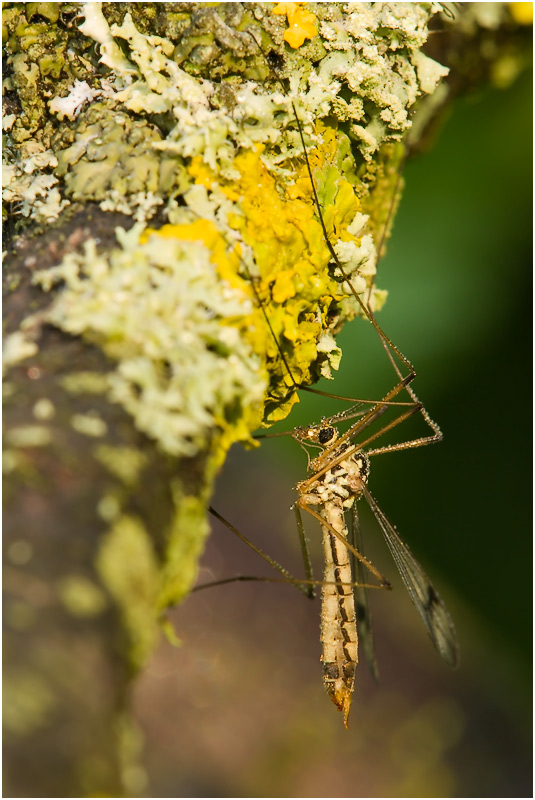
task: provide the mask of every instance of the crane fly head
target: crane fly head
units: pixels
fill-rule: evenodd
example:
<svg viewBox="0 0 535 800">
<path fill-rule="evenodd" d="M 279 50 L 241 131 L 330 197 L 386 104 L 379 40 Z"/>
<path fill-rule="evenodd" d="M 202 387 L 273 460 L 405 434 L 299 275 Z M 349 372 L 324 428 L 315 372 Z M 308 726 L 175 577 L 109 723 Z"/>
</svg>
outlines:
<svg viewBox="0 0 535 800">
<path fill-rule="evenodd" d="M 299 427 L 294 430 L 293 435 L 300 442 L 313 444 L 322 447 L 326 447 L 331 445 L 338 439 L 339 435 L 338 431 L 334 426 L 325 423 L 318 425 Z"/>
</svg>

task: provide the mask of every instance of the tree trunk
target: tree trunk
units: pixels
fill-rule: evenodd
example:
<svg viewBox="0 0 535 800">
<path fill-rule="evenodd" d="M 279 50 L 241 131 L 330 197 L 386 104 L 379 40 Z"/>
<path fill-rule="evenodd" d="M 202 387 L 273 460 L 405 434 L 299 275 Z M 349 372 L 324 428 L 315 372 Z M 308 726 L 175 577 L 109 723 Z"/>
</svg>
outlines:
<svg viewBox="0 0 535 800">
<path fill-rule="evenodd" d="M 271 4 L 135 3 L 84 4 L 12 3 L 4 11 L 8 71 L 4 97 L 8 164 L 5 203 L 8 242 L 4 276 L 5 384 L 5 726 L 6 794 L 13 796 L 115 796 L 136 792 L 136 733 L 128 716 L 129 683 L 151 654 L 169 607 L 191 591 L 208 529 L 206 513 L 216 474 L 233 442 L 248 441 L 256 428 L 287 416 L 301 389 L 336 369 L 340 356 L 334 337 L 344 322 L 362 311 L 332 259 L 333 248 L 355 287 L 376 311 L 385 300 L 374 279 L 400 193 L 402 168 L 408 151 L 423 150 L 456 93 L 489 80 L 506 85 L 523 66 L 530 48 L 529 31 L 507 4 L 493 4 L 492 19 L 467 4 L 430 16 L 429 4 L 320 4 L 281 10 Z M 323 212 L 324 230 L 315 205 L 315 189 Z M 302 152 L 305 141 L 314 187 Z"/>
</svg>

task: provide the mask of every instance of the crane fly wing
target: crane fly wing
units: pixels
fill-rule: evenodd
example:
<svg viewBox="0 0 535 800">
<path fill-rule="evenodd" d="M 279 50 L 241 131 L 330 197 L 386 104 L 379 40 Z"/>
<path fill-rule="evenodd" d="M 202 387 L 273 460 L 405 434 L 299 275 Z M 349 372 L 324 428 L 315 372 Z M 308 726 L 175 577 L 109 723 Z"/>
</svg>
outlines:
<svg viewBox="0 0 535 800">
<path fill-rule="evenodd" d="M 459 649 L 455 629 L 451 618 L 444 604 L 425 573 L 408 548 L 401 539 L 396 530 L 386 517 L 369 491 L 364 487 L 364 495 L 380 526 L 395 563 L 411 599 L 422 619 L 429 635 L 436 649 L 444 661 L 451 667 L 457 666 L 459 659 Z"/>
</svg>

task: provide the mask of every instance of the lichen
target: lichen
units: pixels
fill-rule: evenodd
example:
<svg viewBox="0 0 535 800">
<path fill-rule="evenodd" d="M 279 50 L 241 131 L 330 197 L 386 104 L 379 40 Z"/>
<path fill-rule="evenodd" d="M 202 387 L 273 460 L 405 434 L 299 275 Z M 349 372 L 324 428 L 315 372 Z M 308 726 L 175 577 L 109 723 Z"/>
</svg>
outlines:
<svg viewBox="0 0 535 800">
<path fill-rule="evenodd" d="M 5 441 L 8 447 L 17 448 L 23 448 L 44 447 L 51 443 L 51 433 L 48 427 L 37 425 L 24 425 L 26 426 L 14 427 L 5 433 Z"/>
<path fill-rule="evenodd" d="M 420 95 L 433 92 L 445 69 L 421 54 L 430 17 L 439 8 L 427 3 L 361 4 L 278 4 L 164 4 L 145 19 L 142 4 L 17 4 L 7 10 L 8 90 L 16 94 L 23 115 L 7 114 L 7 199 L 20 217 L 45 225 L 75 203 L 97 202 L 103 210 L 122 211 L 137 222 L 128 232 L 117 229 L 117 246 L 103 252 L 91 238 L 80 253 L 69 253 L 60 265 L 33 275 L 43 290 L 56 289 L 45 321 L 102 348 L 111 366 L 106 375 L 75 373 L 63 381 L 68 392 L 95 392 L 123 406 L 141 431 L 169 455 L 192 458 L 206 452 L 204 491 L 195 499 L 177 484 L 164 578 L 157 582 L 151 553 L 143 600 L 130 614 L 124 598 L 134 593 L 132 576 L 112 573 L 110 553 L 127 552 L 127 530 L 142 551 L 149 546 L 139 522 L 121 517 L 119 499 L 109 494 L 102 497 L 98 513 L 111 526 L 99 563 L 110 590 L 120 603 L 135 641 L 135 617 L 144 631 L 134 659 L 148 646 L 154 609 L 162 610 L 189 590 L 206 531 L 204 509 L 215 474 L 232 442 L 249 439 L 256 426 L 285 417 L 297 398 L 296 389 L 336 370 L 341 354 L 334 338 L 343 322 L 361 312 L 355 297 L 331 259 L 315 204 L 299 129 L 303 132 L 328 238 L 356 292 L 364 292 L 378 311 L 386 294 L 375 287 L 377 255 L 397 190 L 402 138 L 411 126 L 410 113 Z M 34 352 L 31 317 L 19 337 L 8 341 L 11 364 Z M 96 445 L 96 456 L 125 481 L 135 481 L 140 464 L 124 470 L 123 452 L 111 456 Z M 97 436 L 96 419 L 85 416 L 84 433 Z"/>
<path fill-rule="evenodd" d="M 245 312 L 241 330 L 255 329 L 253 348 L 270 372 L 266 419 L 283 418 L 296 400 L 295 384 L 311 384 L 320 374 L 329 377 L 341 358 L 333 337 L 343 320 L 355 315 L 359 307 L 339 275 L 332 272 L 305 165 L 290 96 L 281 92 L 270 67 L 250 34 L 254 18 L 239 8 L 210 9 L 192 3 L 189 29 L 186 14 L 159 27 L 174 38 L 146 34 L 128 11 L 119 24 L 101 3 L 83 3 L 77 33 L 83 42 L 96 42 L 101 75 L 95 70 L 88 80 L 62 80 L 58 94 L 48 101 L 49 113 L 76 119 L 56 137 L 53 161 L 36 166 L 51 171 L 34 179 L 60 183 L 63 199 L 41 200 L 40 219 L 59 213 L 64 202 L 95 200 L 106 210 L 120 210 L 147 224 L 158 210 L 174 226 L 192 226 L 192 239 L 197 216 L 213 223 L 220 233 L 220 245 L 233 253 L 224 278 L 232 283 L 230 273 L 257 280 L 255 305 L 260 297 L 274 332 L 265 334 L 266 324 L 261 311 Z M 385 294 L 374 290 L 378 227 L 368 212 L 375 209 L 367 165 L 386 142 L 399 140 L 410 125 L 409 112 L 421 92 L 432 92 L 444 69 L 419 52 L 426 39 L 430 4 L 355 5 L 326 4 L 314 6 L 314 15 L 301 4 L 258 5 L 255 38 L 282 55 L 281 41 L 288 33 L 283 16 L 322 57 L 315 69 L 294 39 L 295 54 L 288 58 L 290 86 L 307 139 L 318 192 L 331 242 L 358 292 L 371 289 L 372 307 L 379 308 Z M 213 71 L 197 78 L 199 46 L 209 41 L 225 52 Z M 57 304 L 51 321 L 72 332 L 76 324 L 60 315 Z M 21 43 L 12 49 L 31 55 L 26 28 Z M 264 76 L 260 82 L 241 78 L 240 71 L 253 75 L 255 70 Z M 19 202 L 27 185 L 10 189 Z M 267 353 L 258 346 L 263 337 Z M 186 207 L 175 201 L 180 194 Z M 189 238 L 182 228 L 179 239 Z"/>
<path fill-rule="evenodd" d="M 287 3 L 278 3 L 273 10 L 273 14 L 282 14 L 287 16 L 289 28 L 284 32 L 284 39 L 291 47 L 296 48 L 300 47 L 307 38 L 312 40 L 317 34 L 317 29 L 315 25 L 316 15 L 301 7 L 306 3 L 298 2 L 291 2 Z"/>
<path fill-rule="evenodd" d="M 36 343 L 26 336 L 23 331 L 16 331 L 4 338 L 3 345 L 3 370 L 6 371 L 12 366 L 36 354 L 38 350 Z"/>
<path fill-rule="evenodd" d="M 219 250 L 211 240 L 209 248 L 203 241 L 199 225 L 186 227 L 179 238 L 166 236 L 166 230 L 151 233 L 138 224 L 128 232 L 118 231 L 119 247 L 104 255 L 98 255 L 93 239 L 87 242 L 83 253 L 69 254 L 59 267 L 35 273 L 34 280 L 47 289 L 61 280 L 65 284 L 48 313 L 48 320 L 72 334 L 81 335 L 100 346 L 118 366 L 107 377 L 110 398 L 124 407 L 134 419 L 138 428 L 160 443 L 162 450 L 173 455 L 192 456 L 206 446 L 216 428 L 220 428 L 222 445 L 227 449 L 236 438 L 246 438 L 259 423 L 266 383 L 261 356 L 255 354 L 253 344 L 261 351 L 265 349 L 250 321 L 254 311 L 250 288 L 242 281 L 235 287 L 215 278 L 218 272 L 236 274 L 219 232 L 204 222 L 203 231 L 210 229 L 213 240 L 220 239 Z M 246 338 L 249 327 L 252 343 Z"/>
<path fill-rule="evenodd" d="M 32 671 L 19 669 L 17 674 L 9 675 L 9 691 L 5 693 L 3 705 L 3 721 L 5 731 L 20 737 L 27 735 L 47 726 L 49 718 L 57 706 L 57 700 L 45 679 Z M 8 675 L 4 674 L 5 679 L 8 680 Z"/>
<path fill-rule="evenodd" d="M 209 488 L 201 497 L 187 496 L 177 480 L 172 486 L 175 514 L 168 535 L 168 543 L 159 585 L 157 604 L 160 614 L 164 615 L 167 608 L 177 603 L 189 592 L 197 577 L 197 567 L 209 530 L 205 509 L 209 496 Z M 211 486 L 212 473 L 206 485 Z M 214 465 L 211 472 L 214 473 L 218 465 Z"/>
<path fill-rule="evenodd" d="M 34 404 L 33 411 L 33 416 L 40 421 L 47 421 L 53 418 L 55 414 L 55 408 L 52 402 L 46 397 L 42 397 Z"/>
<path fill-rule="evenodd" d="M 140 521 L 133 517 L 125 515 L 116 520 L 102 539 L 96 561 L 96 565 L 101 581 L 119 607 L 129 639 L 129 660 L 132 666 L 137 669 L 143 665 L 158 638 L 158 629 L 156 607 L 159 582 L 159 568 L 148 533 Z"/>
<path fill-rule="evenodd" d="M 69 614 L 78 618 L 89 618 L 96 617 L 104 611 L 108 604 L 107 598 L 102 590 L 96 583 L 81 575 L 70 575 L 59 580 L 56 584 L 55 589 L 62 604 Z"/>
<path fill-rule="evenodd" d="M 131 447 L 110 446 L 105 444 L 100 444 L 95 451 L 96 458 L 103 464 L 104 464 L 111 474 L 120 479 L 122 483 L 128 486 L 134 486 L 147 460 L 144 453 Z"/>
<path fill-rule="evenodd" d="M 74 371 L 60 378 L 60 384 L 69 394 L 93 394 L 98 395 L 106 393 L 109 387 L 108 378 L 106 374 L 84 371 L 85 372 Z"/>
<path fill-rule="evenodd" d="M 86 414 L 75 414 L 71 416 L 70 423 L 71 427 L 78 432 L 86 436 L 97 438 L 105 436 L 107 432 L 107 425 L 94 411 Z"/>
<path fill-rule="evenodd" d="M 52 174 L 52 169 L 58 165 L 58 160 L 51 150 L 45 150 L 43 145 L 27 142 L 24 148 L 24 156 L 19 160 L 9 165 L 4 165 L 2 170 L 3 196 L 4 202 L 12 204 L 17 213 L 25 217 L 29 217 L 40 223 L 49 223 L 58 218 L 62 210 L 69 205 L 69 201 L 61 197 L 59 186 L 59 178 Z"/>
</svg>

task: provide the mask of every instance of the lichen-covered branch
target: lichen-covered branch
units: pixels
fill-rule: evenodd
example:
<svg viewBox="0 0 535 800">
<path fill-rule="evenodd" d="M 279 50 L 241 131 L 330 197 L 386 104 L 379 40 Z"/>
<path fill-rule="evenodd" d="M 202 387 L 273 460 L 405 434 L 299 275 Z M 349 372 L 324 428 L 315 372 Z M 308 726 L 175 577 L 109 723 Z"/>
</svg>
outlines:
<svg viewBox="0 0 535 800">
<path fill-rule="evenodd" d="M 286 417 L 297 398 L 297 388 L 334 373 L 342 356 L 334 338 L 343 323 L 360 313 L 357 300 L 334 264 L 325 241 L 303 151 L 302 131 L 329 241 L 357 293 L 379 311 L 386 294 L 376 286 L 376 269 L 399 196 L 408 133 L 412 149 L 429 141 L 429 133 L 447 102 L 474 78 L 474 64 L 458 54 L 471 41 L 480 80 L 513 78 L 530 46 L 518 5 L 495 4 L 486 16 L 471 6 L 456 6 L 451 20 L 440 4 L 86 3 L 5 3 L 3 21 L 8 70 L 4 82 L 4 216 L 9 236 L 5 272 L 6 576 L 8 752 L 14 793 L 103 794 L 127 790 L 129 734 L 120 706 L 128 680 L 149 656 L 167 608 L 191 590 L 207 531 L 206 510 L 215 477 L 232 443 L 249 440 L 256 427 Z M 36 753 L 37 785 L 20 766 L 30 751 Z M 87 701 L 88 664 L 98 688 L 92 704 Z M 62 727 L 81 731 L 64 747 L 58 744 Z"/>
</svg>

